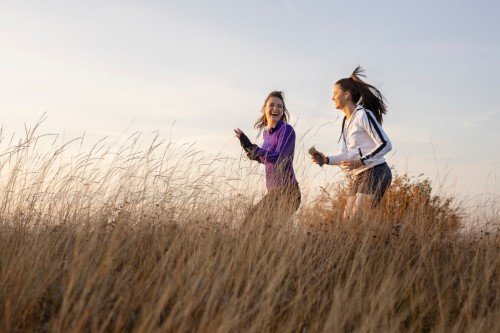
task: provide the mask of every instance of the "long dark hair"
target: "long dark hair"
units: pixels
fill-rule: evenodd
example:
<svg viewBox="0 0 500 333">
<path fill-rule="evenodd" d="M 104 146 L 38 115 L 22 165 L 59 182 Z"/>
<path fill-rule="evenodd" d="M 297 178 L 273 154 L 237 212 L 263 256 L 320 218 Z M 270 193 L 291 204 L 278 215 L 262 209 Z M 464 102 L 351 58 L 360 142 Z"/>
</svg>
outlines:
<svg viewBox="0 0 500 333">
<path fill-rule="evenodd" d="M 383 115 L 387 114 L 387 108 L 385 103 L 385 99 L 381 92 L 376 88 L 360 79 L 360 77 L 366 78 L 365 71 L 358 65 L 349 78 L 344 78 L 337 81 L 336 84 L 340 85 L 343 91 L 348 91 L 354 103 L 358 103 L 367 109 L 373 112 L 378 122 L 381 124 L 383 120 Z"/>
<path fill-rule="evenodd" d="M 287 123 L 289 118 L 289 113 L 286 107 L 284 97 L 284 93 L 281 91 L 272 91 L 266 98 L 263 105 L 261 109 L 262 113 L 263 113 L 261 117 L 255 122 L 254 127 L 259 130 L 267 126 L 267 120 L 265 116 L 265 107 L 268 100 L 272 97 L 276 97 L 280 99 L 282 101 L 283 105 L 283 114 L 280 120 L 284 122 L 285 123 Z"/>
</svg>

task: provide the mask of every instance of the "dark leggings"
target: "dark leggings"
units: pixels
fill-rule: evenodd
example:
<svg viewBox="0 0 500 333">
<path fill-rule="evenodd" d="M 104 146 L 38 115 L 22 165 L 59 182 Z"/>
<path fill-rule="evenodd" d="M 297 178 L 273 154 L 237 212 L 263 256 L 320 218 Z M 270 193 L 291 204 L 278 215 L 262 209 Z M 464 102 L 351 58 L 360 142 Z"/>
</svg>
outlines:
<svg viewBox="0 0 500 333">
<path fill-rule="evenodd" d="M 301 194 L 298 185 L 293 185 L 288 187 L 270 190 L 250 211 L 246 216 L 243 225 L 246 226 L 262 222 L 274 224 L 277 221 L 283 221 L 288 220 L 299 207 L 301 202 Z"/>
</svg>

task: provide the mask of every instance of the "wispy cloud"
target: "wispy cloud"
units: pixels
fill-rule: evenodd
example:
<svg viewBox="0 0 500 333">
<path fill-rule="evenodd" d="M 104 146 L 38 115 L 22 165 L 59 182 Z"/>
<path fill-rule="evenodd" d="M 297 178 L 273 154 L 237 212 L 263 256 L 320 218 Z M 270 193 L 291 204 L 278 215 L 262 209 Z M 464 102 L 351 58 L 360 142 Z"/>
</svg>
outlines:
<svg viewBox="0 0 500 333">
<path fill-rule="evenodd" d="M 472 116 L 469 117 L 461 123 L 465 129 L 472 129 L 476 128 L 480 126 L 484 123 L 488 121 L 494 116 L 500 114 L 500 110 L 492 110 L 494 111 L 481 112 Z"/>
</svg>

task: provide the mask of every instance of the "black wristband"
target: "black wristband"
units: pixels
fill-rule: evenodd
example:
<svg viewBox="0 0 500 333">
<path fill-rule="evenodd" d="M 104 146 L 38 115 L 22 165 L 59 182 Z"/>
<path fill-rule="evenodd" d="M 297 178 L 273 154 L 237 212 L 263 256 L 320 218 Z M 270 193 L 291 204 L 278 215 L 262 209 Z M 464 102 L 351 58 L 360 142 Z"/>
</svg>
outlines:
<svg viewBox="0 0 500 333">
<path fill-rule="evenodd" d="M 253 144 L 249 147 L 244 149 L 249 154 L 247 155 L 250 160 L 253 160 L 260 161 L 259 155 L 257 154 L 256 149 L 257 145 Z"/>
</svg>

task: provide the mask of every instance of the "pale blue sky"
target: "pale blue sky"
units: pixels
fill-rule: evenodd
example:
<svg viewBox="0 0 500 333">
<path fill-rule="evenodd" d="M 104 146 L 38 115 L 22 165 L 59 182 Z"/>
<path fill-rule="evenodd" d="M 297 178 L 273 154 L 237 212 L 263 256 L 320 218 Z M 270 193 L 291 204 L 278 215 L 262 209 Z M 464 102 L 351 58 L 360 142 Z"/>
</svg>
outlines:
<svg viewBox="0 0 500 333">
<path fill-rule="evenodd" d="M 328 153 L 334 151 L 339 133 L 339 111 L 334 110 L 330 100 L 332 84 L 340 78 L 347 77 L 358 63 L 366 69 L 369 82 L 375 84 L 386 95 L 389 109 L 384 125 L 395 148 L 388 161 L 402 172 L 406 169 L 412 174 L 424 173 L 433 179 L 446 164 L 457 194 L 477 195 L 486 191 L 500 194 L 500 148 L 500 29 L 497 22 L 500 3 L 493 1 L 255 1 L 243 3 L 235 1 L 184 1 L 0 1 L 0 108 L 3 126 L 16 131 L 25 123 L 32 124 L 44 111 L 49 115 L 43 130 L 76 136 L 85 131 L 92 140 L 107 135 L 113 137 L 131 131 L 150 132 L 157 129 L 167 137 L 174 120 L 173 137 L 185 141 L 195 141 L 208 155 L 223 150 L 225 154 L 237 156 L 240 151 L 231 130 L 238 126 L 255 138 L 252 127 L 267 92 L 276 89 L 285 91 L 289 108 L 299 136 L 312 128 L 305 141 Z"/>
</svg>

